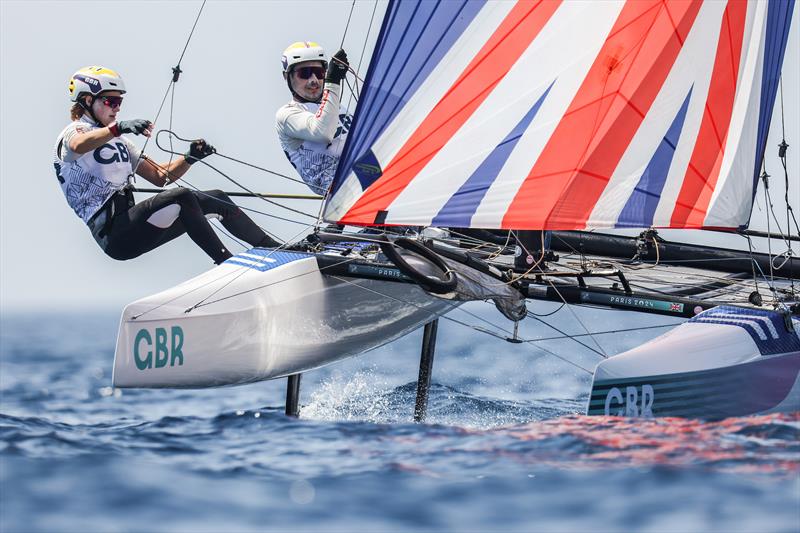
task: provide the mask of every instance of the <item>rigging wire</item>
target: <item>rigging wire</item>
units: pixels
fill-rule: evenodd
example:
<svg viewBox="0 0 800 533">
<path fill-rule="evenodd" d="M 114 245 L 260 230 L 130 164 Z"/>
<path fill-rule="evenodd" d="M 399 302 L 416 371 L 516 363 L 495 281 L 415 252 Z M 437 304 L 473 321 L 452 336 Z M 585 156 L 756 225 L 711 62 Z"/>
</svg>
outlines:
<svg viewBox="0 0 800 533">
<path fill-rule="evenodd" d="M 200 303 L 194 305 L 189 309 L 192 310 L 211 305 L 236 297 L 263 289 L 277 284 L 282 283 L 301 277 L 319 272 L 327 268 L 330 268 L 351 262 L 356 260 L 358 258 L 352 257 L 354 258 L 347 258 L 337 263 L 322 267 L 317 270 L 312 270 L 286 278 L 271 282 L 244 290 L 210 301 L 203 301 Z"/>
<path fill-rule="evenodd" d="M 242 160 L 233 157 L 219 152 L 218 151 L 214 154 L 224 159 L 227 159 L 240 164 L 256 169 L 287 180 L 305 185 L 305 183 L 300 179 L 289 176 Z"/>
<path fill-rule="evenodd" d="M 657 272 L 669 273 L 670 264 L 675 263 L 712 263 L 724 261 L 736 261 L 739 259 L 733 258 L 717 258 L 713 259 L 672 260 L 660 260 L 661 264 L 669 268 L 663 269 L 659 268 L 652 271 Z M 711 280 L 724 280 L 727 278 L 703 273 L 692 272 L 692 276 L 696 278 Z M 586 261 L 586 256 L 578 251 L 573 247 L 569 246 L 575 254 L 580 254 L 581 260 L 581 269 L 585 270 L 589 267 Z M 630 269 L 629 265 L 608 259 L 604 259 L 611 265 L 618 265 L 617 268 Z M 770 287 L 774 294 L 777 293 L 773 283 L 770 283 L 767 276 L 759 269 L 762 278 Z M 632 286 L 643 288 L 657 292 L 662 292 L 648 287 L 643 287 L 641 284 L 631 283 Z M 755 261 L 752 257 L 752 246 L 751 248 L 751 263 L 754 268 L 753 271 L 755 277 Z M 773 279 L 789 279 L 791 278 L 780 276 L 775 276 L 773 273 Z M 613 281 L 614 278 L 603 276 L 603 278 Z M 660 282 L 664 285 L 668 282 Z"/>
<path fill-rule="evenodd" d="M 551 313 L 544 315 L 537 315 L 529 311 L 527 315 L 554 329 L 560 333 L 562 333 L 562 337 L 554 337 L 546 339 L 540 339 L 524 341 L 525 342 L 538 342 L 542 340 L 551 340 L 561 338 L 571 338 L 589 336 L 600 349 L 603 350 L 602 346 L 591 336 L 593 335 L 607 333 L 614 333 L 620 331 L 632 331 L 635 329 L 646 329 L 660 327 L 668 327 L 666 326 L 653 326 L 641 328 L 636 328 L 629 330 L 619 330 L 608 332 L 602 332 L 590 333 L 584 324 L 581 321 L 581 324 L 588 333 L 571 336 L 565 333 L 544 321 L 539 317 L 549 316 L 554 314 L 565 306 L 570 307 L 563 298 L 557 288 L 550 281 L 550 285 L 556 290 L 557 294 L 562 298 L 563 302 L 560 307 Z M 227 297 L 209 302 L 206 301 L 238 278 L 238 277 L 229 281 L 222 287 L 216 290 L 187 311 L 188 312 L 192 309 L 202 306 L 211 304 L 233 296 L 227 296 Z M 253 167 L 278 176 L 283 177 L 296 182 L 303 183 L 302 181 L 254 165 L 238 160 L 234 158 L 218 154 L 222 157 Z M 169 86 L 167 91 L 156 116 L 156 121 L 160 114 L 164 105 L 167 95 L 171 91 L 172 95 L 171 104 L 171 110 L 174 105 L 175 87 L 175 79 Z M 204 161 L 202 162 L 210 167 L 239 187 L 255 196 L 259 196 L 255 193 L 254 193 L 231 178 L 213 166 Z M 196 26 L 203 8 L 201 5 L 200 13 L 198 15 L 185 46 L 178 64 L 175 68 L 180 72 L 179 66 L 184 54 L 185 53 L 192 35 Z M 276 202 L 267 202 L 270 203 L 302 215 L 317 219 L 317 225 L 321 220 L 320 216 L 315 217 L 313 215 L 289 208 Z M 504 338 L 494 333 L 484 329 L 477 329 L 477 326 L 473 326 L 445 316 L 444 318 L 468 327 L 490 334 L 499 338 Z M 342 42 L 340 46 L 343 46 L 351 20 L 355 4 L 355 0 L 353 0 L 342 39 Z M 501 331 L 504 331 L 504 329 L 474 314 L 462 309 L 462 311 L 489 324 L 493 327 Z M 354 91 L 348 80 L 347 84 L 351 92 L 350 99 L 351 102 L 354 96 L 356 97 L 356 101 L 358 101 L 358 87 L 357 82 Z M 603 357 L 608 357 L 603 353 L 601 353 L 587 345 L 581 342 L 576 340 L 579 344 Z M 654 268 L 658 266 L 659 262 L 659 253 L 658 244 L 656 240 L 655 244 L 656 248 L 656 263 L 648 268 Z M 170 130 L 167 130 L 170 134 L 169 140 L 170 144 L 170 148 L 172 148 L 172 135 L 175 133 L 171 131 L 172 125 L 172 114 L 170 114 Z M 590 373 L 590 371 L 576 364 L 548 351 L 550 353 L 561 359 Z M 787 223 L 788 225 L 790 208 L 788 205 L 788 172 L 787 175 L 787 213 Z M 331 276 L 346 282 L 354 284 L 359 287 L 368 290 L 367 288 L 348 280 L 340 278 L 337 276 Z M 769 194 L 765 189 L 767 201 L 772 211 L 772 207 L 771 198 L 769 198 Z M 482 241 L 476 238 L 475 242 L 486 244 L 493 246 L 498 246 L 486 241 Z M 366 38 L 364 46 L 362 50 L 361 58 L 359 60 L 359 68 L 360 70 L 361 63 L 366 45 Z M 544 250 L 542 250 L 542 258 L 533 265 L 528 271 L 529 272 L 544 258 Z M 178 154 L 172 150 L 164 150 L 170 152 L 170 162 L 173 156 Z M 772 272 L 772 265 L 770 265 L 770 279 L 774 280 L 774 272 Z M 373 10 L 373 19 L 377 7 L 377 3 L 376 1 Z M 261 213 L 255 210 L 251 210 L 267 216 L 274 216 L 267 213 Z M 507 245 L 511 237 L 511 232 L 510 232 L 505 244 Z M 371 18 L 370 25 L 370 29 L 367 33 L 367 39 L 369 36 L 369 31 L 371 30 L 372 22 Z M 783 106 L 782 95 L 782 85 L 781 88 L 781 106 Z M 244 292 L 249 292 L 252 290 L 256 290 L 264 287 L 259 287 Z M 501 253 L 504 247 L 500 247 L 498 253 Z M 179 137 L 175 135 L 176 138 L 182 140 L 187 140 Z M 578 252 L 583 260 L 584 257 L 582 253 Z M 599 116 L 595 117 L 595 126 Z M 283 220 L 289 220 L 279 217 L 274 217 Z M 785 159 L 784 160 L 784 170 L 786 170 Z M 281 281 L 287 281 L 293 278 L 289 278 Z M 275 282 L 265 286 L 272 285 L 279 282 Z M 378 294 L 382 293 L 375 291 L 370 291 Z M 391 298 L 389 295 L 382 295 Z M 574 317 L 580 322 L 577 316 Z M 357 76 L 356 74 L 356 79 L 361 79 Z M 797 225 L 797 221 L 795 219 L 795 225 Z M 764 275 L 763 270 L 760 274 Z M 147 147 L 147 141 L 144 146 Z M 754 278 L 755 276 L 755 267 L 754 269 Z M 158 144 L 158 140 L 156 140 L 156 144 Z M 768 229 L 769 227 L 769 219 L 768 221 Z M 205 0 L 204 0 L 203 5 L 205 5 Z M 794 217 L 793 212 L 791 217 Z M 311 228 L 311 225 L 306 226 Z M 193 185 L 189 184 L 190 186 L 194 187 Z M 773 294 L 775 291 L 773 287 Z M 346 260 L 341 263 L 347 262 Z M 165 130 L 161 130 L 160 133 Z M 751 248 L 751 254 L 752 252 L 752 246 Z M 404 303 L 410 303 L 409 301 Z M 144 154 L 144 149 L 142 151 Z M 574 316 L 574 311 L 572 311 Z M 351 259 L 347 261 L 353 260 Z M 749 244 L 749 237 L 748 242 Z"/>
<path fill-rule="evenodd" d="M 137 314 L 132 316 L 131 319 L 135 320 L 143 316 L 169 304 L 194 292 L 204 288 L 227 277 L 238 273 L 238 269 L 224 274 L 221 277 L 210 280 L 200 285 L 194 287 L 163 302 Z M 246 268 L 245 266 L 240 268 Z"/>
<path fill-rule="evenodd" d="M 755 261 L 751 261 L 753 280 L 755 287 L 755 293 L 760 299 L 760 292 L 758 284 L 758 277 L 756 271 Z M 753 250 L 752 241 L 749 235 L 742 235 L 746 238 L 750 255 L 752 258 Z"/>
<path fill-rule="evenodd" d="M 331 276 L 346 283 L 351 284 L 362 289 L 393 300 L 412 306 L 429 313 L 435 318 L 440 318 L 474 330 L 507 341 L 508 337 L 502 336 L 479 326 L 472 325 L 449 316 L 445 314 L 439 315 L 413 303 L 388 295 L 338 276 Z M 565 362 L 591 375 L 592 371 L 546 348 L 537 345 L 536 348 Z M 523 344 L 531 344 L 539 342 L 539 339 L 521 339 Z M 474 314 L 459 308 L 459 310 L 479 319 L 488 322 Z M 451 304 L 454 309 L 459 304 Z M 501 328 L 501 331 L 505 331 L 508 333 L 505 329 Z"/>
<path fill-rule="evenodd" d="M 773 212 L 773 207 L 769 193 L 769 187 L 768 180 L 769 176 L 765 170 L 761 175 L 764 185 L 765 202 L 768 209 L 767 218 L 767 232 L 768 236 L 767 241 L 768 254 L 772 258 L 772 242 L 770 220 L 770 213 Z M 770 281 L 774 283 L 774 270 L 772 261 L 769 262 Z M 773 298 L 775 298 L 775 294 L 773 290 Z"/>
<path fill-rule="evenodd" d="M 158 309 L 190 294 L 213 283 L 217 282 L 231 275 L 237 274 L 241 271 L 253 271 L 249 267 L 241 266 L 233 271 L 225 274 L 218 278 L 209 281 L 197 287 L 195 287 L 153 307 L 133 316 L 132 319 L 136 319 L 142 316 Z M 305 232 L 312 226 L 306 225 L 303 230 L 302 230 L 289 239 L 290 241 L 295 239 L 300 235 Z M 286 251 L 283 246 L 282 246 L 275 249 L 266 256 L 267 258 L 277 251 Z M 197 305 L 194 305 L 184 312 L 189 312 Z M 201 302 L 207 299 L 209 297 L 205 297 Z M 230 285 L 229 281 L 225 286 Z"/>
<path fill-rule="evenodd" d="M 170 154 L 169 162 L 171 163 L 175 155 L 180 155 L 174 150 L 173 141 L 173 136 L 180 140 L 191 142 L 187 139 L 183 139 L 172 132 L 174 111 L 175 87 L 182 71 L 180 66 L 203 11 L 207 0 L 203 0 L 178 61 L 177 65 L 173 69 L 173 75 L 162 100 L 153 122 L 156 123 L 162 112 L 168 96 L 171 96 L 170 101 L 169 126 L 168 130 L 160 130 L 156 135 L 156 146 Z M 314 216 L 309 214 L 289 207 L 260 196 L 237 182 L 215 167 L 204 160 L 204 164 L 208 166 L 239 187 L 254 196 L 258 197 L 271 204 L 304 216 Z M 222 157 L 298 183 L 304 183 L 302 181 L 280 173 L 242 161 L 224 154 L 217 154 Z M 152 164 L 162 169 L 168 177 L 173 175 L 165 168 L 146 156 L 139 159 L 130 177 L 134 177 L 140 163 L 146 159 Z M 243 207 L 241 209 L 246 210 L 287 222 L 303 224 L 302 222 Z M 169 149 L 162 148 L 158 141 L 158 134 L 163 131 L 167 131 L 169 135 Z M 217 228 L 240 245 L 245 246 L 223 229 Z M 182 181 L 201 194 L 205 193 L 184 179 Z M 150 139 L 148 138 L 140 152 L 144 155 Z M 265 232 L 274 237 L 274 235 L 262 227 Z"/>
<path fill-rule="evenodd" d="M 282 208 L 300 215 L 312 218 L 316 218 L 314 215 L 289 207 L 259 195 L 217 168 L 204 160 L 200 159 L 198 162 L 202 163 L 218 173 L 239 188 L 268 203 Z M 165 151 L 175 154 L 177 153 L 162 147 L 159 143 L 158 138 L 161 133 L 166 133 L 171 136 L 174 136 L 176 139 L 187 142 L 192 142 L 188 139 L 185 139 L 179 136 L 170 130 L 160 130 L 156 135 L 156 143 L 159 148 Z"/>
<path fill-rule="evenodd" d="M 576 337 L 581 337 L 595 335 L 606 335 L 648 330 L 655 329 L 672 328 L 676 326 L 676 324 L 663 324 L 648 326 L 642 326 L 633 328 L 629 328 L 610 330 L 600 331 L 591 333 L 577 334 L 564 335 L 549 337 L 538 338 L 537 341 L 545 341 L 556 340 L 573 339 Z M 605 309 L 603 308 L 594 308 L 597 309 Z"/>
<path fill-rule="evenodd" d="M 196 192 L 202 195 L 209 197 L 217 202 L 238 207 L 239 209 L 271 218 L 282 221 L 304 226 L 305 227 L 313 227 L 313 224 L 308 224 L 297 220 L 276 215 L 267 212 L 244 206 L 241 206 L 232 202 L 225 202 L 225 201 L 215 197 L 211 197 L 204 191 L 190 182 L 184 179 L 180 181 Z M 267 231 L 262 226 L 262 230 Z"/>
<path fill-rule="evenodd" d="M 323 220 L 323 213 L 326 202 L 331 190 L 331 185 L 324 191 L 314 191 L 319 193 L 323 196 L 323 200 L 320 205 L 316 218 L 316 223 L 315 228 L 319 228 L 322 224 Z M 347 20 L 340 44 L 339 48 L 343 49 L 347 34 L 354 10 L 356 0 L 353 0 L 349 12 Z M 351 100 L 354 93 L 345 75 L 344 79 L 347 83 L 350 90 Z M 352 72 L 353 68 L 348 66 L 348 72 Z M 331 57 L 331 61 L 335 61 L 335 57 Z M 343 100 L 343 93 L 340 98 L 340 101 Z"/>
<path fill-rule="evenodd" d="M 790 219 L 794 221 L 795 228 L 799 237 L 800 235 L 800 227 L 795 216 L 789 200 L 789 179 L 786 156 L 786 153 L 789 146 L 786 142 L 785 125 L 785 118 L 782 77 L 782 75 L 779 80 L 781 115 L 782 141 L 779 145 L 778 154 L 784 173 L 785 196 L 784 198 L 786 206 L 786 221 L 787 235 L 791 232 L 791 223 Z M 786 258 L 781 266 L 784 264 L 794 255 L 791 240 L 787 239 L 787 250 L 784 254 Z M 795 293 L 794 278 L 792 278 L 791 284 L 791 288 L 793 295 Z"/>
<path fill-rule="evenodd" d="M 377 8 L 378 2 L 377 0 L 373 1 L 373 8 L 369 24 L 360 55 L 357 68 L 355 70 L 355 76 L 358 81 L 358 72 L 361 72 L 362 63 L 371 32 Z M 349 109 L 353 100 L 353 93 L 351 89 L 351 94 L 346 108 Z M 360 97 L 358 85 L 356 80 L 356 88 L 357 93 L 355 96 L 357 102 Z"/>
<path fill-rule="evenodd" d="M 350 10 L 344 31 L 342 37 L 339 49 L 343 48 L 345 40 L 349 27 L 353 12 L 356 1 L 357 0 L 353 0 L 351 6 Z"/>
<path fill-rule="evenodd" d="M 241 276 L 237 276 L 235 279 L 230 281 L 212 293 L 208 295 L 199 302 L 195 304 L 191 307 L 184 311 L 187 313 L 200 306 L 204 304 L 204 302 L 214 295 L 218 293 L 223 289 L 229 285 Z M 302 230 L 290 238 L 288 242 L 292 242 L 303 233 L 304 233 L 313 226 L 309 224 Z M 270 257 L 276 252 L 281 251 L 285 247 L 286 243 L 280 247 L 274 249 L 264 257 Z M 240 267 L 249 270 L 251 270 L 247 267 Z M 242 275 L 245 273 L 243 271 Z"/>
<path fill-rule="evenodd" d="M 180 64 L 187 50 L 207 0 L 203 0 L 180 56 L 177 64 L 173 69 L 173 76 L 165 92 L 160 105 L 152 122 L 157 123 L 171 89 L 172 89 L 177 82 L 181 73 Z M 135 179 L 135 175 L 139 165 L 145 158 L 139 157 L 136 164 L 128 178 Z M 140 153 L 144 155 L 151 137 L 147 137 Z"/>
<path fill-rule="evenodd" d="M 287 278 L 225 296 L 209 301 L 209 299 L 238 278 L 229 281 L 224 285 L 184 311 L 187 313 L 198 308 L 210 305 L 239 296 L 316 272 L 310 271 Z M 490 330 L 469 324 L 447 316 L 440 316 L 445 319 L 507 341 L 510 332 L 504 328 L 495 324 L 488 320 L 461 308 L 461 311 L 507 335 L 505 337 Z M 405 301 L 366 287 L 338 276 L 331 275 L 336 279 L 405 304 L 413 306 L 425 311 L 428 311 L 420 306 L 411 302 Z M 591 374 L 591 371 L 539 345 L 538 348 L 565 362 Z M 328 268 L 354 261 L 358 258 L 347 258 L 342 261 L 320 268 L 319 273 Z M 537 343 L 538 339 L 522 339 L 523 343 Z M 590 350 L 601 355 L 595 350 L 580 341 L 575 341 Z M 461 303 L 453 303 L 451 307 L 456 308 Z M 567 335 L 554 327 L 546 324 L 560 333 Z M 430 312 L 434 317 L 437 314 Z"/>
<path fill-rule="evenodd" d="M 242 210 L 254 213 L 279 220 L 296 224 L 307 225 L 304 223 L 296 220 L 278 216 L 262 211 L 256 209 L 238 205 L 233 202 L 226 202 L 218 198 L 213 197 L 212 200 L 229 205 L 234 205 Z M 181 183 L 186 185 L 190 188 L 199 193 L 204 195 L 209 196 L 206 192 L 194 185 L 185 178 L 181 178 Z M 164 171 L 168 175 L 172 175 L 166 168 L 149 158 L 148 159 L 149 163 Z M 142 189 L 134 188 L 132 192 L 152 192 L 157 193 L 162 191 L 156 190 Z M 250 196 L 263 198 L 265 196 L 257 193 L 248 193 Z"/>
<path fill-rule="evenodd" d="M 548 281 L 548 284 L 552 287 L 563 303 L 570 312 L 575 320 L 579 323 L 589 337 L 599 349 L 599 351 L 576 339 L 573 340 L 587 349 L 599 355 L 604 358 L 608 358 L 608 356 L 603 348 L 597 340 L 593 336 L 591 332 L 571 307 L 567 304 L 566 300 L 552 281 Z M 565 332 L 543 320 L 539 317 L 535 315 L 531 315 L 532 318 L 548 326 L 563 335 L 567 335 Z"/>
</svg>

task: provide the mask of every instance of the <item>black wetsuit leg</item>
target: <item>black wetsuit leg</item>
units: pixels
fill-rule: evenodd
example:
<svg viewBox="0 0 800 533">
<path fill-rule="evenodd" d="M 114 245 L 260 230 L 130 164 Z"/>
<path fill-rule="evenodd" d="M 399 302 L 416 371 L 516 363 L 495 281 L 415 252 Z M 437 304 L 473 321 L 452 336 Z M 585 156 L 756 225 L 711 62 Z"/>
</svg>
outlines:
<svg viewBox="0 0 800 533">
<path fill-rule="evenodd" d="M 204 214 L 218 214 L 221 218 L 220 223 L 235 237 L 248 243 L 253 246 L 268 247 L 277 247 L 281 244 L 267 236 L 263 230 L 256 224 L 221 190 L 210 190 L 206 191 L 193 191 Z"/>
<path fill-rule="evenodd" d="M 226 204 L 215 190 L 212 195 L 183 188 L 176 188 L 158 194 L 138 203 L 126 210 L 119 210 L 112 219 L 106 230 L 107 236 L 101 244 L 108 255 L 115 259 L 125 260 L 137 257 L 162 245 L 185 233 L 218 264 L 233 256 L 222 243 L 205 217 L 206 213 L 220 215 L 224 219 L 229 218 L 235 230 L 228 228 L 232 233 L 253 245 L 267 246 L 276 244 L 248 217 L 223 194 Z M 168 228 L 160 228 L 147 221 L 153 214 L 170 205 L 179 205 L 178 217 Z"/>
</svg>

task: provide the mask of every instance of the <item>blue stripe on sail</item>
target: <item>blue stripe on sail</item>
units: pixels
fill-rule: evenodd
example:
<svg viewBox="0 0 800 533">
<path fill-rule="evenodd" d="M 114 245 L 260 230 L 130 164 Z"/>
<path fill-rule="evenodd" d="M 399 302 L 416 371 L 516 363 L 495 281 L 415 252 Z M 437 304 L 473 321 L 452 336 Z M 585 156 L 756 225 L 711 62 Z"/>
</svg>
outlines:
<svg viewBox="0 0 800 533">
<path fill-rule="evenodd" d="M 779 81 L 790 27 L 794 4 L 794 0 L 770 0 L 768 6 L 762 79 L 761 98 L 757 136 L 757 141 L 752 194 L 753 199 L 756 194 L 761 165 L 763 158 Z"/>
<path fill-rule="evenodd" d="M 500 144 L 498 144 L 461 187 L 445 204 L 430 223 L 434 226 L 470 227 L 471 220 L 489 188 L 498 175 L 510 156 L 519 140 L 534 118 L 553 85 L 554 80 L 522 119 Z"/>
<path fill-rule="evenodd" d="M 336 192 L 358 158 L 367 152 L 432 72 L 482 8 L 485 1 L 469 1 L 442 0 L 421 2 L 404 2 L 394 1 L 389 4 L 354 118 L 352 128 L 345 145 L 333 184 L 332 193 Z M 380 173 L 371 177 L 362 173 L 359 177 L 362 188 L 366 188 L 378 178 Z"/>
<path fill-rule="evenodd" d="M 691 87 L 681 107 L 638 182 L 617 220 L 616 227 L 647 227 L 651 226 L 671 164 L 682 129 L 693 89 Z"/>
</svg>

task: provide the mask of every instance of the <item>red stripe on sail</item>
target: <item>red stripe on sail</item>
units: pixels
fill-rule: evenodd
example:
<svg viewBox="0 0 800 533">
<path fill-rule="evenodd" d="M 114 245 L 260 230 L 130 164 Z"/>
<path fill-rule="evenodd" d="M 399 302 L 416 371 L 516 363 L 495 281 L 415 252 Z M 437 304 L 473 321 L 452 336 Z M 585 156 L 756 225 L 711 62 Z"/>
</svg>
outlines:
<svg viewBox="0 0 800 533">
<path fill-rule="evenodd" d="M 339 222 L 343 223 L 363 225 L 374 224 L 377 212 L 386 210 L 391 203 L 471 116 L 507 73 L 549 20 L 561 1 L 540 1 L 535 3 L 521 1 L 514 6 L 483 47 L 395 156 L 384 168 L 382 176 L 370 186 Z"/>
<path fill-rule="evenodd" d="M 634 0 L 626 3 L 581 86 L 541 154 L 518 191 L 502 221 L 502 228 L 537 229 L 583 229 L 591 212 L 661 88 L 678 55 L 699 11 L 701 1 Z"/>
<path fill-rule="evenodd" d="M 704 112 L 696 143 L 671 218 L 670 227 L 702 228 L 714 189 L 718 180 L 732 114 L 738 76 L 747 9 L 747 3 L 734 0 L 728 3 L 723 16 L 713 70 Z"/>
</svg>

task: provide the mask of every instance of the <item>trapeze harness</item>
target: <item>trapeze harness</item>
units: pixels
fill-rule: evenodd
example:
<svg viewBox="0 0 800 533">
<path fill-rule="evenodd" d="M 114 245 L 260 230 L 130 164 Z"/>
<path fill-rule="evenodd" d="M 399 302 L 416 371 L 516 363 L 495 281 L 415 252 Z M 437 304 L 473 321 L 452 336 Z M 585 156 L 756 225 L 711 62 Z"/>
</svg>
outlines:
<svg viewBox="0 0 800 533">
<path fill-rule="evenodd" d="M 334 177 L 339 158 L 352 122 L 352 116 L 340 107 L 341 85 L 326 83 L 320 103 L 291 101 L 279 109 L 276 114 L 276 127 L 280 143 L 286 156 L 312 191 L 317 194 L 325 195 Z"/>
<path fill-rule="evenodd" d="M 122 136 L 114 138 L 92 151 L 79 155 L 69 148 L 69 141 L 75 134 L 87 132 L 100 127 L 87 115 L 65 127 L 57 139 L 54 158 L 55 171 L 68 204 L 90 229 L 95 240 L 107 255 L 118 260 L 132 259 L 168 242 L 185 233 L 218 264 L 232 256 L 216 235 L 204 215 L 219 217 L 224 227 L 236 237 L 254 246 L 277 246 L 276 242 L 269 237 L 221 191 L 194 191 L 184 188 L 176 188 L 159 193 L 137 204 L 128 181 L 140 158 L 146 158 L 130 140 Z"/>
</svg>

